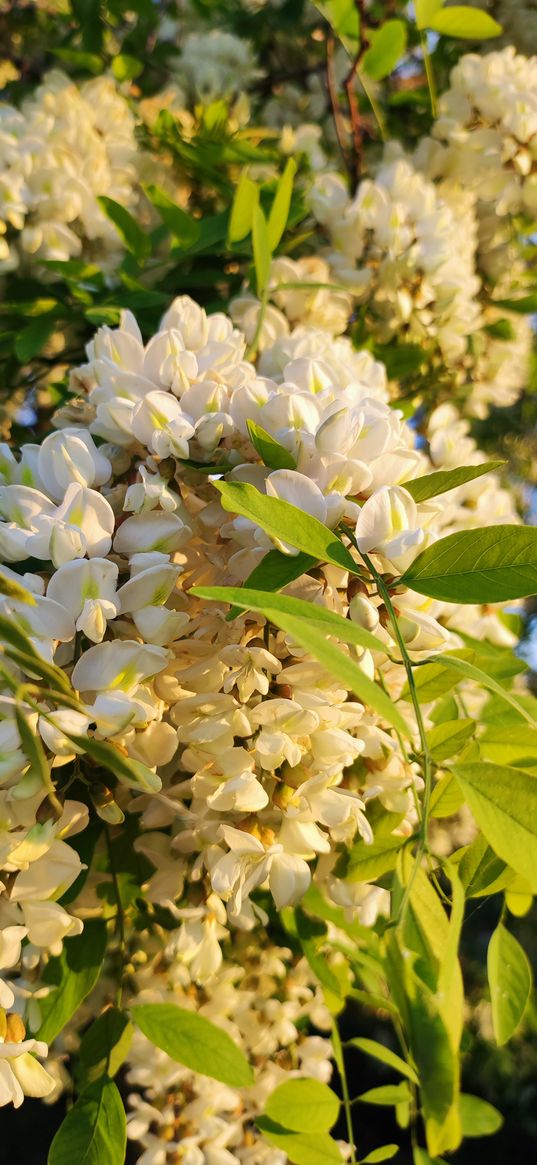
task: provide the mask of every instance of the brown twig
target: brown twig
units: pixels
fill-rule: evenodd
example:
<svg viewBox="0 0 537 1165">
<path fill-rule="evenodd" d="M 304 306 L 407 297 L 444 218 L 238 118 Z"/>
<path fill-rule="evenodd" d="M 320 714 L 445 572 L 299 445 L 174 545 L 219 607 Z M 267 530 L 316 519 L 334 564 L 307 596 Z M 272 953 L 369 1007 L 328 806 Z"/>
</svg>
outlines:
<svg viewBox="0 0 537 1165">
<path fill-rule="evenodd" d="M 350 177 L 352 177 L 351 161 L 348 154 L 347 145 L 347 135 L 338 93 L 334 69 L 334 59 L 335 39 L 331 31 L 327 37 L 327 84 L 330 103 L 339 146 L 344 163 Z"/>
<path fill-rule="evenodd" d="M 356 87 L 356 80 L 365 54 L 369 46 L 369 30 L 366 9 L 366 0 L 354 0 L 358 18 L 358 44 L 356 53 L 343 83 L 350 123 L 350 149 L 348 142 L 348 137 L 340 104 L 334 70 L 334 49 L 335 43 L 333 34 L 329 33 L 327 39 L 327 82 L 330 101 L 339 145 L 351 183 L 353 194 L 362 176 L 364 136 L 367 128 L 361 115 Z M 369 27 L 374 22 L 369 19 Z"/>
</svg>

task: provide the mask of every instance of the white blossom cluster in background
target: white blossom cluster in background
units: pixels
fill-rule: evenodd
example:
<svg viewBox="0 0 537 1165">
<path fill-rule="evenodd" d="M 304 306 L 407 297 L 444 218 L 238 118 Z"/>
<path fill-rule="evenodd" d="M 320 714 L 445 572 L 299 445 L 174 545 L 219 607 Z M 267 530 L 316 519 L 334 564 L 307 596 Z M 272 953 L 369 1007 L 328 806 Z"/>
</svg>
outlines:
<svg viewBox="0 0 537 1165">
<path fill-rule="evenodd" d="M 20 110 L 6 103 L 0 106 L 0 273 L 28 263 L 30 257 L 53 260 L 63 260 L 80 256 L 110 263 L 121 253 L 121 243 L 116 229 L 99 206 L 98 195 L 106 195 L 130 209 L 136 205 L 139 161 L 135 132 L 135 119 L 127 101 L 111 78 L 99 77 L 78 85 L 58 69 L 48 73 L 32 95 L 25 99 Z"/>
<path fill-rule="evenodd" d="M 152 1046 L 141 1033 L 136 1031 L 129 1056 L 127 1083 L 132 1092 L 128 1096 L 128 1136 L 143 1148 L 139 1161 L 172 1165 L 179 1157 L 196 1165 L 237 1165 L 286 1165 L 288 1155 L 266 1144 L 253 1123 L 273 1089 L 288 1079 L 311 1078 L 328 1083 L 332 1074 L 332 1046 L 325 1034 L 308 1034 L 312 1023 L 319 1032 L 330 1032 L 331 1018 L 306 960 L 293 961 L 291 950 L 245 940 L 234 949 L 234 963 L 225 962 L 216 969 L 207 953 L 209 944 L 204 938 L 200 911 L 182 910 L 185 920 L 134 975 L 134 1000 L 138 1003 L 172 1002 L 192 1010 L 224 1028 L 255 1066 L 255 1084 L 243 1092 L 186 1069 Z M 202 961 L 206 964 L 204 987 L 199 987 Z M 219 907 L 216 901 L 215 935 L 224 928 L 217 921 Z"/>
<path fill-rule="evenodd" d="M 474 190 L 481 202 L 494 204 L 495 213 L 500 216 L 522 212 L 534 218 L 537 207 L 537 117 L 536 58 L 519 55 L 512 45 L 502 50 L 481 55 L 469 54 L 462 57 L 451 72 L 450 87 L 439 99 L 438 117 L 433 126 L 433 137 L 439 144 L 431 162 L 438 175 L 459 183 L 467 190 Z"/>
<path fill-rule="evenodd" d="M 389 893 L 377 885 L 349 880 L 335 872 L 339 845 L 374 840 L 367 810 L 374 800 L 398 816 L 403 837 L 413 830 L 421 778 L 392 729 L 284 634 L 253 613 L 228 622 L 225 607 L 192 596 L 192 586 L 243 582 L 275 545 L 253 522 L 224 512 L 209 471 L 287 501 L 334 529 L 342 521 L 383 571 L 397 577 L 428 544 L 454 530 L 517 520 L 511 496 L 492 474 L 417 506 L 402 483 L 425 472 L 484 460 L 453 406 L 442 406 L 429 421 L 427 452 L 417 450 L 413 431 L 387 402 L 386 372 L 370 355 L 303 323 L 265 346 L 257 368 L 245 358 L 246 338 L 223 313 L 209 316 L 190 298 L 177 298 L 147 345 L 129 312 L 117 329 L 101 328 L 88 348 L 87 363 L 73 372 L 72 387 L 81 397 L 56 416 L 56 429 L 40 443 L 2 451 L 0 550 L 6 582 L 23 582 L 34 604 L 5 595 L 0 612 L 25 631 L 43 658 L 60 666 L 79 699 L 72 707 L 18 693 L 19 706 L 52 759 L 52 778 L 62 783 L 62 767 L 76 759 L 96 805 L 106 804 L 93 782 L 90 743 L 107 742 L 132 762 L 139 777 L 119 777 L 108 819 L 120 823 L 125 810 L 142 815 L 136 850 L 150 864 L 144 892 L 149 909 L 168 909 L 177 923 L 162 951 L 138 960 L 135 987 L 153 999 L 181 989 L 195 1002 L 197 985 L 204 985 L 207 1011 L 256 1050 L 256 1010 L 270 1020 L 259 1055 L 282 1054 L 259 1075 L 260 1097 L 278 1070 L 326 1076 L 329 1048 L 321 1039 L 297 1038 L 296 1020 L 311 1010 L 312 986 L 304 967 L 286 977 L 286 1003 L 275 1000 L 269 978 L 284 975 L 275 951 L 256 984 L 223 961 L 222 944 L 267 922 L 267 912 L 255 892 L 265 890 L 278 910 L 299 903 L 311 885 L 348 919 L 371 925 L 388 907 Z M 59 901 L 84 867 L 69 839 L 88 825 L 88 807 L 68 798 L 61 816 L 42 813 L 48 793 L 30 763 L 15 715 L 16 689 L 26 678 L 11 664 L 2 694 L 1 775 L 3 895 L 0 899 L 0 966 L 9 974 L 1 1002 L 30 1016 L 38 999 L 40 966 L 98 909 L 93 872 L 80 895 L 66 906 Z M 155 1140 L 177 1124 L 167 1088 L 184 1088 L 191 1104 L 205 1111 L 207 1087 L 214 1110 L 196 1134 L 229 1154 L 218 1157 L 198 1147 L 193 1162 L 275 1162 L 242 1135 L 251 1110 L 236 1112 L 236 1096 L 198 1080 L 163 1057 L 148 1075 L 143 1037 L 136 1036 L 128 1078 L 146 1094 L 133 1117 L 132 1135 L 142 1139 L 150 1161 Z M 378 636 L 379 650 L 348 648 L 366 676 L 379 677 L 392 699 L 401 696 L 403 670 L 378 597 L 351 584 L 344 569 L 324 565 L 287 586 L 287 593 L 325 606 Z M 395 596 L 401 633 L 414 661 L 463 644 L 458 631 L 501 645 L 515 641 L 496 608 L 458 607 L 401 590 Z M 43 1093 L 56 1084 L 31 1053 L 47 1049 L 31 1042 L 0 1045 L 7 1064 L 3 1101 Z M 297 468 L 270 470 L 262 463 L 249 437 L 247 422 L 254 421 L 286 450 Z M 12 567 L 29 559 L 33 568 L 21 577 Z"/>
</svg>

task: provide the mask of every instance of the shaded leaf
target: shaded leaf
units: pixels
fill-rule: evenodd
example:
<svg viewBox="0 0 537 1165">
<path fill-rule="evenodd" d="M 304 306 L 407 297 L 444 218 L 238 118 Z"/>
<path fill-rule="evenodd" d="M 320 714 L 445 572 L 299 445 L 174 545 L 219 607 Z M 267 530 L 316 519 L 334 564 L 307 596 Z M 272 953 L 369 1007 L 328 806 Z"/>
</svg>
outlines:
<svg viewBox="0 0 537 1165">
<path fill-rule="evenodd" d="M 158 1003 L 139 1005 L 133 1008 L 132 1015 L 134 1021 L 146 1037 L 174 1060 L 197 1072 L 237 1088 L 248 1086 L 253 1083 L 253 1075 L 249 1064 L 242 1051 L 227 1033 L 196 1012 L 189 1011 L 172 1004 Z"/>
</svg>

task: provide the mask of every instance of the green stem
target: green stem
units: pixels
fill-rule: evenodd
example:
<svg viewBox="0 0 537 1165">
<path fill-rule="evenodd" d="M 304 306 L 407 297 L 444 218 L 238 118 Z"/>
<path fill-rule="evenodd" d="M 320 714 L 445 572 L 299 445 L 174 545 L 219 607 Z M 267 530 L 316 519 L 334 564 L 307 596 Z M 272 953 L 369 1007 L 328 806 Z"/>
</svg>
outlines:
<svg viewBox="0 0 537 1165">
<path fill-rule="evenodd" d="M 420 42 L 430 97 L 431 112 L 434 119 L 437 114 L 437 100 L 436 87 L 433 68 L 431 58 L 428 49 L 426 35 L 424 31 L 420 29 Z"/>
<path fill-rule="evenodd" d="M 351 1149 L 349 1159 L 350 1165 L 357 1165 L 356 1147 L 355 1147 L 350 1095 L 348 1085 L 343 1050 L 336 1019 L 334 1017 L 332 1027 L 332 1040 L 334 1048 L 334 1056 L 340 1077 L 343 1097 L 343 1104 L 348 1138 Z"/>
<path fill-rule="evenodd" d="M 254 335 L 251 344 L 246 353 L 246 359 L 251 360 L 255 357 L 268 305 L 269 295 L 269 289 L 267 285 L 262 293 L 257 321 Z"/>
<path fill-rule="evenodd" d="M 388 612 L 407 677 L 408 685 L 419 734 L 423 764 L 424 791 L 422 803 L 422 811 L 418 834 L 418 842 L 415 855 L 415 864 L 401 904 L 400 917 L 404 917 L 409 901 L 415 878 L 427 848 L 428 829 L 432 789 L 433 767 L 428 744 L 427 737 L 413 673 L 413 667 L 404 642 L 388 589 L 381 574 L 377 570 L 368 556 L 362 552 L 361 557 L 375 580 L 378 592 L 383 601 Z"/>
</svg>

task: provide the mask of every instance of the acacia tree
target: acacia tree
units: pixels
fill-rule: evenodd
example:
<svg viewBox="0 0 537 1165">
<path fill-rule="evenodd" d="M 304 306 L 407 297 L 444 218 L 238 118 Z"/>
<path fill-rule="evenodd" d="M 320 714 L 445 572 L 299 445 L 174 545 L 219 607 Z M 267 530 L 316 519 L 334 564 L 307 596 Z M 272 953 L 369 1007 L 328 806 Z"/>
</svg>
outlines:
<svg viewBox="0 0 537 1165">
<path fill-rule="evenodd" d="M 1 504 L 2 829 L 0 1098 L 4 1104 L 68 1093 L 70 1108 L 50 1147 L 48 1161 L 123 1165 L 127 1134 L 142 1165 L 311 1165 L 391 1159 L 400 1144 L 369 1145 L 367 1105 L 390 1107 L 414 1165 L 437 1165 L 470 1137 L 497 1132 L 502 1115 L 485 1099 L 461 1091 L 461 1064 L 481 1012 L 502 1047 L 522 1025 L 533 985 L 530 964 L 511 923 L 529 910 L 537 884 L 536 702 L 516 647 L 522 628 L 520 601 L 537 592 L 537 531 L 521 521 L 519 492 L 502 454 L 521 417 L 531 417 L 537 67 L 511 45 L 490 49 L 502 27 L 483 9 L 419 0 L 411 11 L 402 3 L 169 4 L 48 0 L 2 12 L 10 55 L 2 64 L 7 99 L 0 111 L 4 401 Z M 499 905 L 487 952 L 488 985 L 469 999 L 459 952 L 467 905 L 490 897 Z M 389 1080 L 356 1096 L 349 1066 L 359 1054 L 381 1063 Z"/>
</svg>

